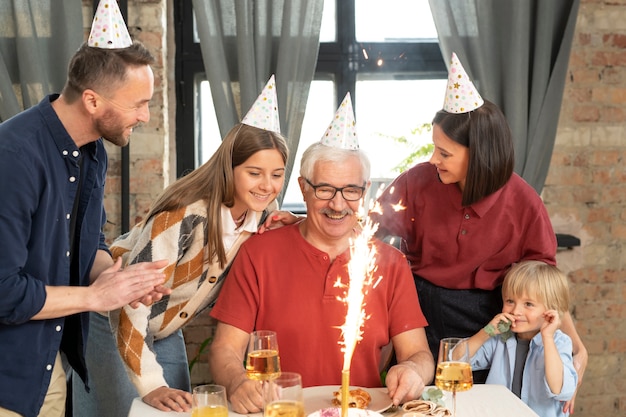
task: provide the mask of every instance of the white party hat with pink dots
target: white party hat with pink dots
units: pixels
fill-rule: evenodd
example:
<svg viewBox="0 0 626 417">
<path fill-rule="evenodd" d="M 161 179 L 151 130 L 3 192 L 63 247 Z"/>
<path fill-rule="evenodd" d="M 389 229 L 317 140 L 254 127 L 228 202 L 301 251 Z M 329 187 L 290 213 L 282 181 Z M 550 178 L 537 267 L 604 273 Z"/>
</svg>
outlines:
<svg viewBox="0 0 626 417">
<path fill-rule="evenodd" d="M 132 41 L 120 10 L 116 0 L 100 0 L 94 17 L 90 34 L 88 40 L 88 46 L 97 48 L 108 49 L 126 48 L 132 45 Z"/>
<path fill-rule="evenodd" d="M 476 89 L 460 62 L 456 54 L 453 51 L 450 65 L 446 95 L 444 101 L 443 109 L 450 113 L 464 113 L 472 111 L 483 105 L 484 101 Z"/>
<path fill-rule="evenodd" d="M 355 119 L 349 91 L 337 110 L 331 123 L 320 141 L 322 144 L 333 147 L 347 149 L 355 150 L 359 149 L 358 137 L 357 136 Z"/>
<path fill-rule="evenodd" d="M 244 124 L 262 129 L 280 133 L 280 127 L 275 80 L 275 78 L 273 74 L 268 81 L 260 95 L 257 98 L 241 122 Z"/>
</svg>

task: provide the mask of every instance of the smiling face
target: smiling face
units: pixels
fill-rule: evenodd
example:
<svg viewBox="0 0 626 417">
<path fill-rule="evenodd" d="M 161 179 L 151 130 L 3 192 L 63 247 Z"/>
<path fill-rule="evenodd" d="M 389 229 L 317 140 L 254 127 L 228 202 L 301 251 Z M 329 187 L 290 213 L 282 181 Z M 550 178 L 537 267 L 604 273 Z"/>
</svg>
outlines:
<svg viewBox="0 0 626 417">
<path fill-rule="evenodd" d="M 466 180 L 469 161 L 469 149 L 449 138 L 437 124 L 434 124 L 432 132 L 433 142 L 435 148 L 429 162 L 436 167 L 441 182 L 445 184 L 458 184 L 461 190 L 464 189 Z"/>
<path fill-rule="evenodd" d="M 311 237 L 326 242 L 347 240 L 352 234 L 357 222 L 357 213 L 363 198 L 356 201 L 348 201 L 343 197 L 341 192 L 336 192 L 334 197 L 329 200 L 322 200 L 316 197 L 314 188 L 306 182 L 304 178 L 300 177 L 299 182 L 307 208 L 307 230 Z M 351 187 L 364 187 L 361 162 L 357 156 L 351 156 L 342 162 L 321 161 L 315 162 L 312 178 L 307 178 L 313 185 L 328 185 L 336 188 Z"/>
<path fill-rule="evenodd" d="M 536 299 L 536 297 L 530 297 L 525 293 L 521 296 L 513 296 L 503 295 L 503 307 L 502 312 L 512 314 L 515 318 L 514 326 L 510 327 L 512 331 L 518 334 L 518 337 L 525 339 L 531 339 L 539 332 L 544 321 L 544 314 L 548 309 L 543 302 Z"/>
<path fill-rule="evenodd" d="M 234 206 L 230 209 L 235 219 L 248 209 L 259 212 L 264 210 L 270 202 L 276 198 L 283 185 L 285 173 L 285 165 L 281 153 L 275 149 L 266 149 L 255 152 L 243 163 L 237 166 L 233 170 L 235 186 Z"/>
<path fill-rule="evenodd" d="M 147 123 L 150 119 L 149 104 L 153 94 L 154 77 L 151 68 L 147 66 L 128 67 L 127 72 L 127 78 L 123 85 L 110 93 L 96 93 L 102 108 L 101 113 L 94 118 L 94 126 L 101 137 L 118 146 L 126 146 L 134 128 L 143 123 Z"/>
</svg>

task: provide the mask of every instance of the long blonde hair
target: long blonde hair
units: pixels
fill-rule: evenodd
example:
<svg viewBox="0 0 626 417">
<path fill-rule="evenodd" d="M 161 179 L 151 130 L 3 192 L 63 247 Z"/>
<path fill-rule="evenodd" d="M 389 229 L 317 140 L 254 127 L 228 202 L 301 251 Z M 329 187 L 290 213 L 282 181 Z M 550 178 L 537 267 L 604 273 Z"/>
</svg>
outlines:
<svg viewBox="0 0 626 417">
<path fill-rule="evenodd" d="M 222 239 L 221 212 L 221 204 L 231 208 L 234 204 L 235 193 L 234 168 L 242 164 L 251 156 L 260 150 L 275 149 L 279 151 L 285 164 L 288 158 L 288 149 L 285 139 L 278 133 L 239 123 L 230 130 L 210 159 L 201 166 L 185 176 L 180 178 L 165 189 L 152 205 L 143 223 L 145 225 L 149 220 L 160 212 L 177 210 L 202 199 L 207 203 L 208 222 L 206 239 L 207 243 L 207 259 L 209 263 L 216 255 L 222 269 L 227 261 Z"/>
</svg>

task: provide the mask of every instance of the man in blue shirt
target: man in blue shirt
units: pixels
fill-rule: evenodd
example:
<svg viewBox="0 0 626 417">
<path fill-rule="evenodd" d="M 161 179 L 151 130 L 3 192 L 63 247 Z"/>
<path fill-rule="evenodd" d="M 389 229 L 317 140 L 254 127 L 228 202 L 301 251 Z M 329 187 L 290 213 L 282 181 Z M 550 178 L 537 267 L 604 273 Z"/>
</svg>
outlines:
<svg viewBox="0 0 626 417">
<path fill-rule="evenodd" d="M 37 105 L 0 124 L 0 193 L 3 201 L 0 205 L 0 353 L 0 416 L 64 416 L 66 378 L 61 361 L 62 355 L 87 384 L 87 375 L 84 362 L 84 345 L 87 339 L 88 311 L 108 311 L 139 302 L 149 304 L 168 293 L 161 285 L 165 278 L 161 270 L 167 263 L 162 261 L 134 265 L 122 270 L 120 261 L 114 263 L 108 251 L 102 230 L 106 220 L 103 204 L 107 159 L 103 139 L 119 146 L 126 146 L 134 127 L 149 120 L 148 104 L 153 93 L 152 55 L 139 43 L 135 42 L 126 47 L 106 49 L 83 44 L 70 62 L 67 82 L 61 94 L 46 97 Z"/>
</svg>

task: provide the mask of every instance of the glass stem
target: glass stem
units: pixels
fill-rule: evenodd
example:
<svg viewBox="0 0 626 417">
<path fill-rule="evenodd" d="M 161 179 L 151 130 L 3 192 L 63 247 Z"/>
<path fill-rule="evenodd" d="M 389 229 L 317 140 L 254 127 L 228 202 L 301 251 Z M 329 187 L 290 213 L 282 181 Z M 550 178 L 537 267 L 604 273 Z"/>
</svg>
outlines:
<svg viewBox="0 0 626 417">
<path fill-rule="evenodd" d="M 456 390 L 454 390 L 452 394 L 453 396 L 453 410 L 452 417 L 456 417 Z"/>
</svg>

